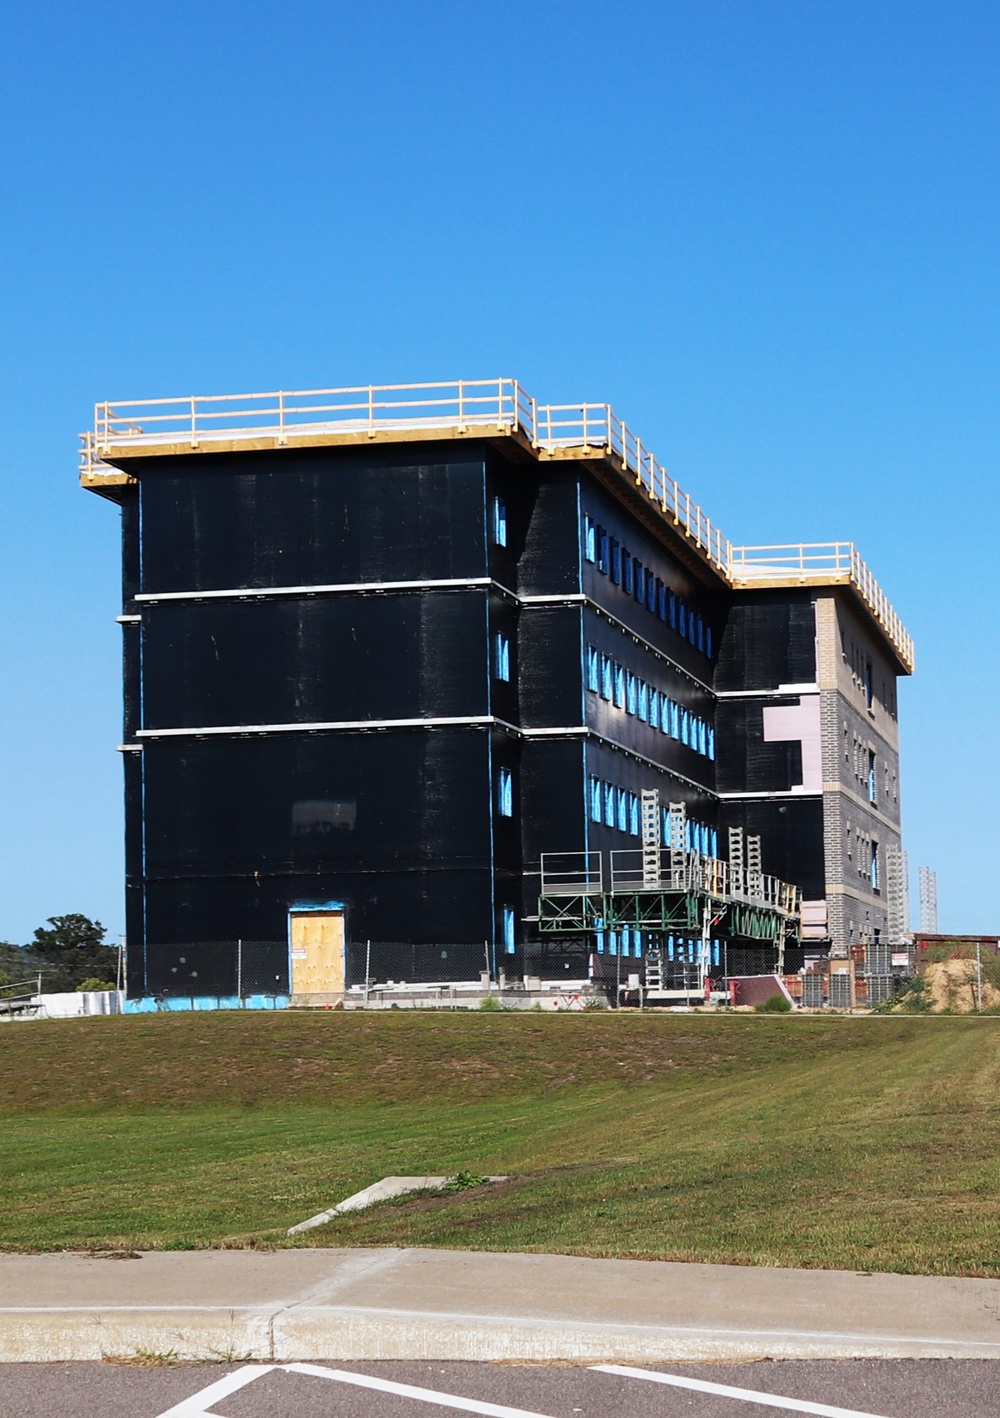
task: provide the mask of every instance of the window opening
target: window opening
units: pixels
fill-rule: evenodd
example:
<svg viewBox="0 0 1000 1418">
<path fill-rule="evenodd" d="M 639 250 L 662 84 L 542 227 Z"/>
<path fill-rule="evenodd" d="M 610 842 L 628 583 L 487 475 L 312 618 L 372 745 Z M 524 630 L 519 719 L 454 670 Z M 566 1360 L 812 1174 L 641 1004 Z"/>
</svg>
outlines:
<svg viewBox="0 0 1000 1418">
<path fill-rule="evenodd" d="M 498 808 L 500 815 L 507 817 L 513 817 L 513 775 L 509 769 L 501 769 L 498 778 Z"/>
<path fill-rule="evenodd" d="M 504 906 L 502 916 L 503 940 L 506 954 L 514 954 L 516 949 L 515 944 L 515 912 L 512 907 Z"/>
<path fill-rule="evenodd" d="M 510 649 L 508 637 L 499 632 L 496 637 L 496 674 L 498 679 L 506 682 L 510 682 Z"/>
<path fill-rule="evenodd" d="M 602 654 L 601 661 L 601 693 L 604 700 L 611 701 L 613 697 L 613 663 L 609 655 Z"/>
<path fill-rule="evenodd" d="M 507 521 L 505 500 L 497 496 L 494 501 L 494 539 L 497 545 L 507 547 Z"/>
</svg>

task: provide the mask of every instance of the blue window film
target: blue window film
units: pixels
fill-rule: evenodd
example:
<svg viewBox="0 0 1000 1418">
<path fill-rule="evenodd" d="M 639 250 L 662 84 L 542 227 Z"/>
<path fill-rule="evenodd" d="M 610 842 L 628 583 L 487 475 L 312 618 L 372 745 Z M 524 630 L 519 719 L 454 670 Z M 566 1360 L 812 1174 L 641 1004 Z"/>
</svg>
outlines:
<svg viewBox="0 0 1000 1418">
<path fill-rule="evenodd" d="M 696 644 L 696 619 L 693 611 L 690 611 L 688 617 L 688 638 L 692 646 Z"/>
<path fill-rule="evenodd" d="M 598 527 L 598 570 L 607 575 L 609 568 L 609 534 L 603 529 Z"/>
<path fill-rule="evenodd" d="M 616 932 L 611 931 L 608 938 L 609 952 L 612 955 L 618 955 L 618 937 Z"/>
<path fill-rule="evenodd" d="M 698 750 L 703 756 L 707 754 L 707 727 L 704 721 L 698 719 Z"/>
<path fill-rule="evenodd" d="M 645 600 L 645 581 L 646 573 L 642 564 L 636 559 L 634 562 L 634 596 L 636 601 L 643 604 Z"/>
<path fill-rule="evenodd" d="M 597 555 L 597 530 L 595 524 L 588 516 L 584 521 L 584 554 L 587 561 L 595 564 Z"/>
<path fill-rule="evenodd" d="M 511 907 L 503 907 L 503 937 L 505 953 L 510 954 L 515 954 L 515 910 Z"/>
<path fill-rule="evenodd" d="M 601 661 L 601 694 L 604 699 L 610 701 L 613 697 L 613 663 L 610 657 L 602 654 Z"/>
<path fill-rule="evenodd" d="M 668 618 L 671 628 L 677 629 L 678 615 L 678 600 L 673 591 L 668 591 Z"/>
<path fill-rule="evenodd" d="M 662 581 L 657 580 L 657 606 L 658 616 L 660 620 L 665 622 L 667 619 L 667 589 Z"/>
<path fill-rule="evenodd" d="M 621 580 L 621 547 L 617 539 L 611 538 L 610 573 L 611 580 L 616 584 L 619 584 Z"/>
<path fill-rule="evenodd" d="M 619 707 L 625 707 L 625 672 L 622 666 L 616 664 L 614 668 L 614 702 Z"/>
<path fill-rule="evenodd" d="M 713 643 L 712 630 L 710 626 L 706 625 L 705 630 L 705 653 L 707 657 L 712 658 L 713 652 Z"/>
<path fill-rule="evenodd" d="M 878 843 L 873 840 L 870 845 L 870 878 L 871 886 L 877 889 L 879 886 L 879 872 Z"/>
<path fill-rule="evenodd" d="M 637 683 L 635 675 L 629 671 L 626 676 L 626 709 L 628 713 L 634 715 L 637 711 Z"/>
<path fill-rule="evenodd" d="M 713 728 L 709 727 L 707 731 L 707 755 L 711 760 L 715 760 L 715 732 Z"/>
<path fill-rule="evenodd" d="M 686 817 L 684 825 L 685 850 L 689 851 L 693 851 L 692 838 L 692 820 Z"/>
<path fill-rule="evenodd" d="M 513 776 L 510 770 L 501 768 L 498 778 L 498 808 L 500 815 L 507 817 L 513 817 Z"/>
<path fill-rule="evenodd" d="M 502 634 L 496 634 L 496 673 L 499 680 L 510 682 L 510 650 L 508 638 Z"/>
<path fill-rule="evenodd" d="M 638 794 L 633 793 L 629 793 L 629 831 L 632 836 L 640 836 L 640 806 Z"/>
<path fill-rule="evenodd" d="M 677 601 L 678 619 L 677 628 L 681 636 L 685 636 L 687 628 L 687 611 L 685 603 L 679 596 Z"/>
<path fill-rule="evenodd" d="M 710 831 L 710 844 L 711 854 L 714 858 L 718 859 L 719 854 L 718 837 L 717 829 L 713 828 Z"/>
<path fill-rule="evenodd" d="M 622 789 L 616 790 L 617 822 L 617 826 L 620 831 L 624 832 L 628 832 L 628 808 L 627 795 L 626 791 Z"/>
<path fill-rule="evenodd" d="M 679 740 L 681 736 L 680 721 L 680 706 L 675 702 L 671 701 L 670 706 L 670 733 L 673 738 Z"/>
<path fill-rule="evenodd" d="M 494 540 L 498 546 L 507 546 L 507 528 L 506 505 L 502 498 L 496 497 L 494 501 Z"/>
<path fill-rule="evenodd" d="M 606 826 L 613 827 L 615 824 L 615 790 L 613 786 L 609 784 L 604 784 L 604 818 Z"/>
<path fill-rule="evenodd" d="M 601 781 L 592 775 L 589 779 L 590 803 L 590 817 L 593 822 L 600 823 L 602 819 L 601 802 Z"/>
<path fill-rule="evenodd" d="M 595 647 L 588 645 L 586 650 L 587 662 L 587 687 L 594 692 L 600 692 L 600 664 L 599 653 Z"/>
<path fill-rule="evenodd" d="M 696 619 L 696 633 L 697 647 L 699 651 L 704 651 L 704 623 L 700 614 Z"/>
<path fill-rule="evenodd" d="M 623 574 L 622 583 L 624 591 L 630 595 L 633 593 L 634 581 L 634 573 L 633 558 L 626 549 L 623 553 Z"/>
<path fill-rule="evenodd" d="M 689 727 L 690 717 L 687 709 L 681 709 L 680 714 L 680 736 L 682 743 L 689 746 Z"/>
<path fill-rule="evenodd" d="M 648 722 L 648 688 L 644 680 L 638 680 L 638 700 L 637 711 L 639 719 L 645 722 Z"/>
<path fill-rule="evenodd" d="M 654 577 L 651 572 L 647 574 L 646 599 L 646 605 L 649 612 L 656 614 L 656 582 Z"/>
</svg>

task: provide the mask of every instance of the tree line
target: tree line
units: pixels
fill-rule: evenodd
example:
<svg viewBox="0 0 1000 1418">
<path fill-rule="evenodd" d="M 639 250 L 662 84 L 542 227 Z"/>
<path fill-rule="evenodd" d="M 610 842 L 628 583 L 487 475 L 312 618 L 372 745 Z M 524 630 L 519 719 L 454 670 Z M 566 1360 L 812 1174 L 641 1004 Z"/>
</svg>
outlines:
<svg viewBox="0 0 1000 1418">
<path fill-rule="evenodd" d="M 106 928 L 98 921 L 93 921 L 80 913 L 49 917 L 46 926 L 35 929 L 31 943 L 23 945 L 0 941 L 0 986 L 32 981 L 41 975 L 43 993 L 69 992 L 84 989 L 115 988 L 118 972 L 118 948 L 106 943 Z"/>
</svg>

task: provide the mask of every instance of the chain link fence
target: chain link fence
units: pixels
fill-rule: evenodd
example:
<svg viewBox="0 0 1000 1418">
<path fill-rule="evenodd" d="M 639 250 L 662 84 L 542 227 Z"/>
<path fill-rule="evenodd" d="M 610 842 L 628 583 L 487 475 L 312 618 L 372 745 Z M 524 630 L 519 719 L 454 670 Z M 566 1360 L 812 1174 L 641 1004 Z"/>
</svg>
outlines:
<svg viewBox="0 0 1000 1418">
<path fill-rule="evenodd" d="M 288 995 L 289 988 L 289 954 L 287 941 L 237 940 L 165 945 L 147 944 L 143 954 L 141 978 L 135 979 L 136 970 L 130 971 L 126 989 L 130 997 L 144 996 L 159 999 L 190 998 L 245 999 Z"/>
</svg>

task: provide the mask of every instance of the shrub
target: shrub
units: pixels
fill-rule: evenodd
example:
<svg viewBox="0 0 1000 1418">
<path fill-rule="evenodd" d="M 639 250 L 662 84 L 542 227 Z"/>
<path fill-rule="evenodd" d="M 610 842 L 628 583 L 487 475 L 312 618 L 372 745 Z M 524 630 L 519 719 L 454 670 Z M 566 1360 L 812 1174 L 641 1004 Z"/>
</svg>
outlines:
<svg viewBox="0 0 1000 1418">
<path fill-rule="evenodd" d="M 793 1006 L 783 993 L 777 992 L 754 1006 L 755 1012 L 766 1013 L 782 1013 L 791 1012 Z"/>
<path fill-rule="evenodd" d="M 116 985 L 112 982 L 107 981 L 96 977 L 89 977 L 76 986 L 76 992 L 107 991 L 116 989 Z"/>
</svg>

